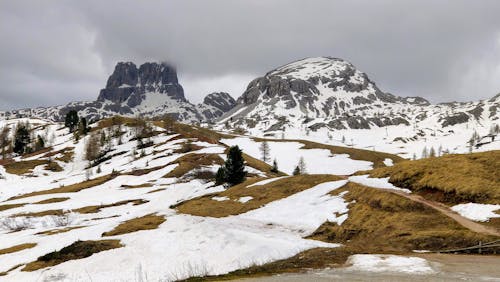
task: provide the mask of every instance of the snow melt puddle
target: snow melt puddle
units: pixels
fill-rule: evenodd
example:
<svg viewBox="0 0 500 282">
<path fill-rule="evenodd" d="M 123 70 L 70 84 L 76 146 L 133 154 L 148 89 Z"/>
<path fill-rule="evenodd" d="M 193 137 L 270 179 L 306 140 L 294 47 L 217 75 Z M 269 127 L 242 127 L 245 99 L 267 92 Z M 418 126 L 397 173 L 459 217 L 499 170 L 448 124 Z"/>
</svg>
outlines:
<svg viewBox="0 0 500 282">
<path fill-rule="evenodd" d="M 348 178 L 349 181 L 367 186 L 374 188 L 387 189 L 396 190 L 407 193 L 411 193 L 412 192 L 408 189 L 400 188 L 395 186 L 388 181 L 390 177 L 384 178 L 370 178 L 369 175 L 361 175 L 357 176 L 352 176 Z"/>
<path fill-rule="evenodd" d="M 500 214 L 494 212 L 500 209 L 500 205 L 486 204 L 470 203 L 465 204 L 461 204 L 451 207 L 452 210 L 458 213 L 462 216 L 471 220 L 482 222 L 489 221 L 490 218 L 500 218 Z"/>
<path fill-rule="evenodd" d="M 377 272 L 397 272 L 411 274 L 430 274 L 435 273 L 428 261 L 422 258 L 414 257 L 409 257 L 393 255 L 377 255 L 359 254 L 350 256 L 347 263 L 353 265 L 347 268 L 347 270 Z"/>
</svg>

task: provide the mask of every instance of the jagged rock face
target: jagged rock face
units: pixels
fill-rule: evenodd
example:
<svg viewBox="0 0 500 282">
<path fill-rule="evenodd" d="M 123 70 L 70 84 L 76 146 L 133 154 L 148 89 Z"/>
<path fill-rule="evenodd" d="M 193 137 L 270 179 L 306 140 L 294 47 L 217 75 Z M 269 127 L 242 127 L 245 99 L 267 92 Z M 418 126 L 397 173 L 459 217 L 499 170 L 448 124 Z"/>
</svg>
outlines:
<svg viewBox="0 0 500 282">
<path fill-rule="evenodd" d="M 204 99 L 202 103 L 197 106 L 201 114 L 204 116 L 205 120 L 212 122 L 223 115 L 225 113 L 229 111 L 236 105 L 236 101 L 228 93 L 222 92 L 216 92 L 207 95 Z"/>
<path fill-rule="evenodd" d="M 117 103 L 127 102 L 128 107 L 134 107 L 140 104 L 144 99 L 144 93 L 152 92 L 165 94 L 174 99 L 181 101 L 186 101 L 182 87 L 178 82 L 176 71 L 173 67 L 165 63 L 144 63 L 138 69 L 134 63 L 128 62 L 121 62 L 116 65 L 114 72 L 107 81 L 106 88 L 101 90 L 97 101 L 103 101 L 108 100 Z"/>
<path fill-rule="evenodd" d="M 221 118 L 224 125 L 228 123 L 232 126 L 246 128 L 258 136 L 260 131 L 268 133 L 297 129 L 317 131 L 325 129 L 330 130 L 369 129 L 390 126 L 408 126 L 416 128 L 422 123 L 431 123 L 444 127 L 465 123 L 473 120 L 478 122 L 485 118 L 496 119 L 500 95 L 486 101 L 471 103 L 452 103 L 445 105 L 431 105 L 426 99 L 419 97 L 401 97 L 381 91 L 364 73 L 358 70 L 350 63 L 339 58 L 319 57 L 300 60 L 275 69 L 251 81 L 242 96 L 238 98 L 236 106 Z"/>
<path fill-rule="evenodd" d="M 223 92 L 216 92 L 214 93 L 209 94 L 204 98 L 203 102 L 204 104 L 212 106 L 222 111 L 222 112 L 226 112 L 232 109 L 236 104 L 236 100 L 227 93 Z"/>
<path fill-rule="evenodd" d="M 97 100 L 89 102 L 73 102 L 63 106 L 59 106 L 43 108 L 15 110 L 4 114 L 8 117 L 35 117 L 58 121 L 62 121 L 67 113 L 71 110 L 77 110 L 80 116 L 84 116 L 90 121 L 96 121 L 103 118 L 116 115 L 131 116 L 141 115 L 147 117 L 168 115 L 182 122 L 194 122 L 213 121 L 232 108 L 236 101 L 226 93 L 212 93 L 205 98 L 204 103 L 195 106 L 185 99 L 183 89 L 179 83 L 175 69 L 166 63 L 144 63 L 138 68 L 132 62 L 120 62 L 116 66 L 114 71 L 109 78 L 105 88 L 101 90 Z"/>
</svg>

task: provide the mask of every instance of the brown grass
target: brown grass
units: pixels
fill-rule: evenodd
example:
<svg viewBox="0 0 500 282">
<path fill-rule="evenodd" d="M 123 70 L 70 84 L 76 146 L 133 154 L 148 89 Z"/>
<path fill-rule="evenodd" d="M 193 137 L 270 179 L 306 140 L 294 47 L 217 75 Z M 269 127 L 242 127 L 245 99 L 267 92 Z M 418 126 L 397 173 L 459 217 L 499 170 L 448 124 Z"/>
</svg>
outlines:
<svg viewBox="0 0 500 282">
<path fill-rule="evenodd" d="M 21 203 L 17 204 L 12 204 L 0 205 L 0 211 L 2 211 L 14 208 L 21 207 L 27 204 L 25 203 Z"/>
<path fill-rule="evenodd" d="M 67 261 L 85 258 L 90 256 L 95 253 L 97 253 L 108 250 L 122 247 L 120 240 L 101 240 L 97 241 L 77 241 L 70 245 L 61 249 L 61 250 L 50 253 L 40 257 L 35 261 L 27 264 L 21 271 L 34 271 L 40 269 L 57 265 Z"/>
<path fill-rule="evenodd" d="M 75 184 L 52 189 L 46 190 L 37 191 L 12 197 L 8 200 L 13 200 L 17 199 L 30 197 L 34 196 L 50 194 L 65 193 L 73 193 L 78 192 L 84 189 L 92 188 L 93 187 L 104 183 L 112 179 L 116 176 L 111 175 L 102 176 L 91 180 Z"/>
<path fill-rule="evenodd" d="M 19 161 L 6 164 L 4 167 L 7 173 L 20 175 L 32 172 L 33 169 L 37 166 L 46 164 L 49 162 L 46 160 L 31 160 L 27 161 Z"/>
<path fill-rule="evenodd" d="M 16 265 L 12 267 L 6 271 L 2 272 L 0 272 L 0 276 L 6 276 L 9 272 L 14 270 L 18 268 L 24 264 L 19 264 L 17 265 Z"/>
<path fill-rule="evenodd" d="M 325 223 L 309 238 L 329 242 L 342 243 L 358 253 L 406 253 L 416 249 L 421 250 L 437 250 L 470 246 L 476 244 L 480 241 L 491 241 L 496 237 L 477 234 L 463 227 L 453 220 L 437 211 L 421 204 L 391 193 L 353 183 L 349 183 L 341 188 L 336 190 L 331 194 L 337 194 L 344 191 L 349 191 L 343 198 L 349 202 L 356 201 L 349 205 L 348 219 L 339 226 L 335 223 Z"/>
<path fill-rule="evenodd" d="M 153 214 L 149 214 L 142 217 L 131 219 L 123 222 L 116 227 L 112 230 L 108 232 L 104 232 L 101 236 L 112 236 L 130 233 L 142 230 L 150 230 L 155 229 L 161 224 L 167 220 L 162 216 L 157 215 Z"/>
<path fill-rule="evenodd" d="M 21 159 L 25 159 L 28 158 L 42 154 L 49 152 L 52 150 L 52 147 L 47 147 L 34 152 L 22 155 Z"/>
<path fill-rule="evenodd" d="M 141 199 L 136 199 L 132 200 L 126 200 L 118 202 L 112 204 L 98 205 L 88 206 L 72 210 L 75 212 L 83 214 L 96 213 L 100 212 L 100 210 L 106 208 L 119 206 L 124 205 L 131 203 L 135 206 L 136 205 L 140 205 L 148 202 L 148 201 Z"/>
<path fill-rule="evenodd" d="M 62 202 L 67 200 L 71 198 L 67 197 L 62 197 L 60 198 L 54 198 L 46 199 L 38 202 L 32 203 L 35 204 L 46 204 Z"/>
<path fill-rule="evenodd" d="M 63 233 L 76 229 L 82 228 L 85 226 L 74 226 L 72 227 L 67 227 L 63 228 L 55 229 L 48 230 L 36 233 L 36 235 L 52 235 L 56 234 Z"/>
<path fill-rule="evenodd" d="M 34 243 L 24 243 L 26 244 L 21 244 L 13 246 L 8 248 L 0 249 L 0 255 L 17 252 L 22 250 L 32 248 L 36 246 L 38 244 Z"/>
<path fill-rule="evenodd" d="M 288 139 L 275 139 L 253 138 L 255 141 L 260 142 L 266 141 L 271 142 L 298 142 L 304 144 L 303 149 L 323 149 L 330 150 L 332 154 L 348 154 L 351 159 L 369 161 L 373 163 L 374 168 L 383 167 L 387 166 L 382 162 L 387 158 L 392 159 L 394 163 L 397 163 L 404 160 L 404 159 L 396 155 L 391 154 L 382 152 L 360 149 L 345 147 L 329 145 L 304 140 Z"/>
<path fill-rule="evenodd" d="M 304 251 L 294 256 L 289 258 L 268 263 L 258 266 L 252 266 L 248 268 L 234 271 L 227 274 L 215 276 L 194 277 L 179 281 L 222 281 L 235 280 L 249 278 L 255 278 L 273 275 L 283 273 L 294 273 L 312 269 L 319 269 L 339 267 L 342 266 L 350 255 L 354 254 L 352 251 L 344 247 L 340 247 L 338 248 L 316 248 Z"/>
<path fill-rule="evenodd" d="M 453 204 L 467 202 L 490 203 L 495 204 L 500 202 L 500 150 L 487 152 L 459 155 L 447 155 L 440 157 L 401 162 L 390 167 L 376 169 L 369 172 L 372 177 L 390 177 L 389 181 L 397 186 L 407 188 L 420 193 L 422 196 L 442 202 Z"/>
<path fill-rule="evenodd" d="M 126 184 L 119 186 L 122 188 L 129 189 L 144 188 L 148 188 L 154 186 L 150 183 L 142 183 L 144 184 L 134 185 L 126 185 Z"/>
<path fill-rule="evenodd" d="M 61 216 L 65 214 L 65 212 L 61 209 L 57 209 L 55 210 L 48 210 L 39 212 L 35 212 L 21 213 L 10 216 L 13 217 L 22 217 L 20 216 L 29 217 L 41 217 L 51 215 L 57 216 Z"/>
<path fill-rule="evenodd" d="M 175 177 L 179 178 L 183 176 L 187 173 L 192 171 L 192 170 L 201 168 L 202 166 L 211 165 L 216 165 L 214 164 L 222 165 L 224 162 L 222 158 L 217 154 L 199 154 L 191 153 L 181 157 L 170 163 L 167 165 L 175 164 L 179 165 L 163 177 Z"/>
<path fill-rule="evenodd" d="M 240 214 L 260 207 L 266 204 L 292 195 L 324 182 L 341 180 L 340 177 L 333 175 L 300 175 L 282 179 L 263 185 L 246 188 L 250 185 L 263 179 L 253 178 L 249 178 L 243 183 L 233 186 L 222 192 L 215 194 L 207 195 L 184 202 L 176 206 L 178 211 L 182 213 L 200 216 L 222 217 Z M 238 202 L 238 198 L 250 195 L 253 199 L 245 203 Z M 227 197 L 231 200 L 223 201 L 218 201 L 210 199 L 215 196 L 223 197 Z"/>
</svg>

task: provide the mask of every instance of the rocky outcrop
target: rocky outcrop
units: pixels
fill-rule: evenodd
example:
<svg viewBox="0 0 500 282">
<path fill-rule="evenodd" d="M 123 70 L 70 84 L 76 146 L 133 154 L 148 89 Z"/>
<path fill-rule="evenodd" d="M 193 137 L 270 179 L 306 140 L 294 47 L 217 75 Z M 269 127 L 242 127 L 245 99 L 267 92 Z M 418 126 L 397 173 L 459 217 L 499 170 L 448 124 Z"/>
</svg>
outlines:
<svg viewBox="0 0 500 282">
<path fill-rule="evenodd" d="M 107 100 L 116 103 L 120 103 L 127 102 L 128 107 L 137 107 L 146 97 L 142 94 L 152 92 L 165 94 L 174 99 L 180 101 L 186 101 L 182 87 L 178 82 L 176 71 L 173 67 L 165 63 L 144 63 L 138 69 L 133 62 L 119 62 L 116 66 L 114 71 L 107 81 L 106 88 L 101 90 L 97 100 L 102 101 Z"/>
<path fill-rule="evenodd" d="M 231 97 L 228 93 L 222 92 L 216 92 L 209 94 L 204 98 L 203 103 L 197 105 L 198 110 L 202 114 L 206 121 L 213 122 L 227 112 L 234 108 L 236 102 L 233 97 Z"/>
</svg>

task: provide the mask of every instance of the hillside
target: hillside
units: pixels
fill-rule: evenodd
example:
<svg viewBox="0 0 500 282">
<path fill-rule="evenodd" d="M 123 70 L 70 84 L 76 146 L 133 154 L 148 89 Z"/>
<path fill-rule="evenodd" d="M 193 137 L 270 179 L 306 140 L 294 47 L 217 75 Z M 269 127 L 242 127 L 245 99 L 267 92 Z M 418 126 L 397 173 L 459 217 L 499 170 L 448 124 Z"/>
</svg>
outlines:
<svg viewBox="0 0 500 282">
<path fill-rule="evenodd" d="M 177 123 L 169 119 L 149 121 L 123 117 L 114 117 L 92 124 L 89 133 L 76 139 L 63 124 L 41 120 L 27 119 L 2 121 L 2 126 L 14 127 L 19 122 L 30 122 L 30 134 L 48 136 L 46 147 L 22 156 L 13 155 L 0 163 L 0 266 L 0 274 L 9 280 L 63 279 L 102 280 L 112 276 L 125 281 L 147 279 L 172 281 L 196 276 L 219 275 L 252 272 L 271 273 L 285 271 L 297 271 L 309 266 L 322 267 L 345 262 L 349 255 L 367 251 L 407 255 L 414 249 L 436 250 L 453 247 L 463 247 L 482 241 L 492 240 L 493 236 L 472 231 L 446 215 L 393 193 L 406 190 L 391 185 L 387 180 L 349 175 L 377 167 L 373 172 L 387 172 L 410 163 L 390 154 L 344 147 L 336 147 L 300 140 L 266 140 L 217 132 L 201 127 Z M 227 147 L 236 144 L 243 149 L 248 176 L 245 182 L 232 187 L 214 184 L 215 172 L 226 158 Z M 269 142 L 271 159 L 277 159 L 280 171 L 272 172 L 270 163 L 262 162 L 258 148 L 264 140 Z M 305 159 L 307 175 L 289 176 L 300 156 Z M 87 160 L 92 139 L 98 144 L 99 154 L 91 163 Z M 368 237 L 381 233 L 380 240 L 371 240 L 368 246 L 361 247 Z M 486 201 L 497 201 L 493 196 Z M 294 267 L 284 267 L 293 262 Z"/>
<path fill-rule="evenodd" d="M 245 92 L 237 99 L 235 107 L 220 119 L 218 128 L 224 130 L 235 128 L 246 131 L 249 135 L 269 138 L 302 139 L 333 145 L 344 146 L 387 152 L 406 158 L 421 158 L 424 150 L 428 151 L 432 148 L 436 151 L 451 153 L 463 153 L 473 151 L 486 151 L 500 148 L 499 127 L 500 109 L 500 94 L 486 100 L 464 103 L 445 103 L 434 105 L 420 97 L 400 97 L 383 91 L 364 73 L 343 59 L 327 57 L 313 57 L 296 61 L 277 68 L 250 82 Z"/>
</svg>

